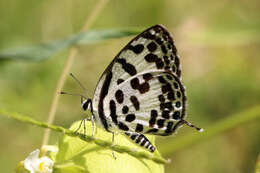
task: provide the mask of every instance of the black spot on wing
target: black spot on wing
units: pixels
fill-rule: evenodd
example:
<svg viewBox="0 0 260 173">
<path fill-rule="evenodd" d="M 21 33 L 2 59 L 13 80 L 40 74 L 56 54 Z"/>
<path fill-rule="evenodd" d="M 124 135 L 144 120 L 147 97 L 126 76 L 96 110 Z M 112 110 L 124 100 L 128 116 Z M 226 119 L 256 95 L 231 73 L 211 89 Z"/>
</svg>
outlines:
<svg viewBox="0 0 260 173">
<path fill-rule="evenodd" d="M 143 75 L 143 79 L 146 81 L 148 81 L 152 79 L 153 77 L 151 73 L 146 73 Z"/>
<path fill-rule="evenodd" d="M 141 124 L 137 124 L 136 127 L 135 132 L 142 132 L 143 130 L 143 125 Z"/>
<path fill-rule="evenodd" d="M 173 109 L 172 102 L 168 102 L 164 104 L 164 107 L 169 109 L 169 110 Z"/>
<path fill-rule="evenodd" d="M 138 78 L 135 78 L 131 80 L 130 83 L 132 88 L 135 89 L 139 90 L 139 91 L 141 94 L 145 93 L 149 91 L 150 87 L 149 83 L 145 81 L 144 83 L 140 83 Z"/>
<path fill-rule="evenodd" d="M 149 126 L 152 127 L 153 127 L 156 121 L 157 115 L 158 117 L 158 112 L 155 110 L 151 110 L 151 114 L 149 122 Z"/>
<path fill-rule="evenodd" d="M 172 116 L 173 119 L 178 120 L 180 119 L 180 111 L 174 111 L 173 115 Z"/>
<path fill-rule="evenodd" d="M 172 133 L 172 128 L 174 123 L 171 121 L 169 121 L 167 125 L 167 127 L 165 131 L 166 134 L 168 134 Z"/>
<path fill-rule="evenodd" d="M 140 104 L 136 96 L 132 96 L 131 95 L 130 100 L 134 106 L 136 110 L 139 110 L 140 108 Z"/>
<path fill-rule="evenodd" d="M 159 82 L 164 84 L 168 82 L 162 77 L 164 76 L 159 76 L 158 78 Z"/>
<path fill-rule="evenodd" d="M 137 74 L 137 72 L 135 68 L 132 64 L 126 62 L 126 60 L 122 58 L 118 58 L 117 61 L 119 63 L 123 66 L 122 67 L 125 71 L 126 72 L 130 75 L 133 76 Z"/>
<path fill-rule="evenodd" d="M 159 128 L 165 127 L 164 126 L 165 119 L 159 119 L 158 121 L 157 119 L 157 124 Z"/>
<path fill-rule="evenodd" d="M 172 70 L 175 74 L 176 69 L 175 65 L 172 65 Z"/>
<path fill-rule="evenodd" d="M 124 95 L 122 91 L 122 89 L 121 91 L 120 89 L 116 91 L 115 96 L 116 99 L 118 103 L 121 103 L 119 104 L 123 103 L 124 99 Z"/>
<path fill-rule="evenodd" d="M 179 84 L 176 82 L 172 83 L 174 84 L 174 88 L 177 89 L 179 88 Z"/>
<path fill-rule="evenodd" d="M 141 44 L 139 44 L 134 46 L 130 45 L 129 45 L 128 49 L 133 51 L 135 54 L 139 54 L 144 50 L 144 46 Z"/>
<path fill-rule="evenodd" d="M 123 114 L 127 114 L 129 110 L 128 106 L 124 105 L 126 106 L 123 106 L 122 111 Z"/>
<path fill-rule="evenodd" d="M 112 120 L 115 124 L 118 124 L 116 112 L 116 105 L 114 100 L 110 100 L 109 104 L 110 112 L 110 116 Z"/>
<path fill-rule="evenodd" d="M 125 119 L 125 121 L 130 122 L 134 121 L 136 117 L 134 114 L 128 114 Z"/>
<path fill-rule="evenodd" d="M 158 60 L 158 56 L 154 54 L 150 53 L 148 54 L 143 58 L 149 63 L 154 62 L 156 62 Z"/>
<path fill-rule="evenodd" d="M 132 79 L 130 83 L 132 88 L 134 89 L 138 89 L 138 88 L 140 84 L 139 83 L 139 79 L 137 78 L 133 78 L 135 79 Z"/>
<path fill-rule="evenodd" d="M 170 64 L 170 60 L 169 60 L 168 56 L 163 56 L 163 59 L 166 65 L 169 65 Z M 169 68 L 170 68 L 170 67 L 169 66 Z"/>
<path fill-rule="evenodd" d="M 145 93 L 149 91 L 150 87 L 149 83 L 145 82 L 141 84 L 139 88 L 140 89 L 138 89 L 141 94 Z"/>
<path fill-rule="evenodd" d="M 178 100 L 175 104 L 176 107 L 179 108 L 181 107 L 181 102 L 179 101 Z"/>
<path fill-rule="evenodd" d="M 129 130 L 128 126 L 123 123 L 124 122 L 119 122 L 118 125 L 119 129 L 123 130 L 124 131 L 128 131 Z"/>
<path fill-rule="evenodd" d="M 148 31 L 147 31 L 145 32 L 141 35 L 143 38 L 144 38 L 152 40 L 156 38 L 156 36 L 152 34 Z"/>
<path fill-rule="evenodd" d="M 170 111 L 166 110 L 162 111 L 162 117 L 166 119 L 169 119 L 170 118 L 169 113 L 170 115 Z"/>
<path fill-rule="evenodd" d="M 155 41 L 160 45 L 164 44 L 163 43 L 163 41 L 159 36 L 158 39 L 157 37 Z"/>
<path fill-rule="evenodd" d="M 166 45 L 161 45 L 162 52 L 165 54 L 167 54 L 167 50 L 165 46 Z"/>
<path fill-rule="evenodd" d="M 161 87 L 162 93 L 170 92 L 174 91 L 173 90 L 170 84 L 168 83 L 166 84 Z"/>
<path fill-rule="evenodd" d="M 156 67 L 159 69 L 162 69 L 164 66 L 164 61 L 163 63 L 162 59 L 157 59 L 156 63 Z"/>
<path fill-rule="evenodd" d="M 175 100 L 175 97 L 174 92 L 170 91 L 171 92 L 168 92 L 167 96 L 168 100 Z"/>
<path fill-rule="evenodd" d="M 177 91 L 176 94 L 178 98 L 181 98 L 181 92 L 179 91 Z"/>
<path fill-rule="evenodd" d="M 165 102 L 165 99 L 163 95 L 162 94 L 158 96 L 159 101 L 163 103 Z"/>
<path fill-rule="evenodd" d="M 154 52 L 157 48 L 157 46 L 155 42 L 152 42 L 147 45 L 147 49 L 151 52 Z"/>
</svg>

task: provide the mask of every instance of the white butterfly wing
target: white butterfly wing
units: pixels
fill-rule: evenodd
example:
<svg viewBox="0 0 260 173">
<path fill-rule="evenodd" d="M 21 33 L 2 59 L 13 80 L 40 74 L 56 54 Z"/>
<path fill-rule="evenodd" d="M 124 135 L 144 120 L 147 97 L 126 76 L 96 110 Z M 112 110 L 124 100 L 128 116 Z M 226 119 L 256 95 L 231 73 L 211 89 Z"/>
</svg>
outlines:
<svg viewBox="0 0 260 173">
<path fill-rule="evenodd" d="M 180 80 L 181 73 L 179 59 L 176 48 L 170 35 L 161 25 L 155 25 L 137 36 L 117 55 L 102 75 L 96 88 L 93 100 L 93 107 L 96 119 L 108 130 L 111 128 L 123 131 L 138 131 L 141 133 L 150 133 L 162 135 L 166 135 L 173 132 L 173 121 L 184 117 L 185 113 L 185 94 L 183 86 Z M 176 110 L 180 113 L 179 118 L 172 118 Z M 175 98 L 171 100 L 167 99 L 170 92 L 170 96 Z M 128 106 L 128 112 L 123 114 L 123 109 L 127 109 Z M 163 88 L 169 88 L 164 94 Z M 180 98 L 177 100 L 177 93 L 180 93 Z M 137 110 L 136 100 L 138 101 L 139 109 Z M 165 118 L 167 113 L 167 110 L 170 118 Z M 156 110 L 157 116 L 154 118 L 151 117 L 154 116 Z M 162 96 L 164 99 L 164 103 L 161 102 Z M 173 108 L 169 109 L 170 103 Z M 166 82 L 162 83 L 162 78 Z M 134 119 L 132 114 L 136 115 Z M 162 95 L 160 99 L 158 97 Z M 143 129 L 141 130 L 141 124 Z M 177 124 L 175 128 L 179 126 Z M 154 123 L 149 123 L 154 121 Z"/>
</svg>

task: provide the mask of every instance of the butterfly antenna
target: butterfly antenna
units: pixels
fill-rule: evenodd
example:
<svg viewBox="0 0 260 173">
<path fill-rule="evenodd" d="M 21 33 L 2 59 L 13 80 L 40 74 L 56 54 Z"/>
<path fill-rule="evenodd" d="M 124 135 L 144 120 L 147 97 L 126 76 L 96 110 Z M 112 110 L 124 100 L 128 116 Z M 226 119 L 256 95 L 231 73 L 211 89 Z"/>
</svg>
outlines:
<svg viewBox="0 0 260 173">
<path fill-rule="evenodd" d="M 69 93 L 61 91 L 61 92 L 58 93 L 60 94 L 64 94 L 68 95 L 79 96 L 85 99 L 87 99 L 87 97 L 83 95 L 75 93 Z"/>
<path fill-rule="evenodd" d="M 86 89 L 76 77 L 71 73 L 70 74 L 75 81 L 79 84 L 82 89 L 83 89 L 87 96 L 88 98 L 87 90 Z M 86 98 L 85 96 L 84 98 Z"/>
<path fill-rule="evenodd" d="M 194 128 L 200 132 L 203 132 L 205 130 L 202 128 L 200 128 L 183 119 L 181 121 L 185 124 L 189 126 L 190 127 Z"/>
</svg>

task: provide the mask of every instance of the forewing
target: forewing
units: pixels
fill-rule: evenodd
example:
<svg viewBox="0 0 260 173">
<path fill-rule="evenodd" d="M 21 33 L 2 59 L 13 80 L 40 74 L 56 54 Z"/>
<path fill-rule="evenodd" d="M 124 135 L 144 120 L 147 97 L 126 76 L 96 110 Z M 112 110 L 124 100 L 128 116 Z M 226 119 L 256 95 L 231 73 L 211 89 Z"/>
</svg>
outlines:
<svg viewBox="0 0 260 173">
<path fill-rule="evenodd" d="M 105 74 L 109 71 L 116 72 L 113 77 L 116 82 L 113 82 L 112 85 L 116 85 L 116 83 L 119 83 L 126 79 L 139 73 L 143 71 L 150 70 L 168 70 L 175 74 L 179 77 L 181 76 L 180 63 L 176 48 L 172 37 L 168 31 L 161 25 L 156 25 L 149 28 L 137 36 L 128 43 L 119 53 L 104 72 Z"/>
</svg>

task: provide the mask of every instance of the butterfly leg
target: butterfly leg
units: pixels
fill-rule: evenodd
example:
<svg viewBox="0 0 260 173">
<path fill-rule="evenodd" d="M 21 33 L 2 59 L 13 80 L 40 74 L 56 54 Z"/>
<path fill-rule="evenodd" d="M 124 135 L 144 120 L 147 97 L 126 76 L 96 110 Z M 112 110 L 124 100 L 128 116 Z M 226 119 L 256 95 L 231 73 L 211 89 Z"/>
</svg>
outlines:
<svg viewBox="0 0 260 173">
<path fill-rule="evenodd" d="M 95 126 L 93 125 L 95 125 L 94 121 L 94 117 L 93 113 L 91 117 L 92 127 L 92 137 L 94 137 Z"/>
<path fill-rule="evenodd" d="M 155 148 L 147 138 L 142 134 L 137 133 L 133 132 L 125 132 L 125 135 L 128 137 L 137 144 L 145 148 L 151 152 L 154 152 L 155 150 Z"/>
<path fill-rule="evenodd" d="M 84 127 L 84 136 L 86 136 L 86 121 L 90 121 L 91 120 L 87 118 L 83 118 L 85 119 L 82 119 L 80 124 L 78 128 L 76 129 L 75 133 L 79 133 L 78 132 L 80 129 L 83 123 Z M 93 127 L 92 128 L 92 138 L 93 136 Z M 93 122 L 92 121 L 92 126 L 93 126 Z"/>
<path fill-rule="evenodd" d="M 84 120 L 85 119 L 82 119 L 80 125 L 79 126 L 75 131 L 75 133 L 77 133 L 81 127 Z"/>
<path fill-rule="evenodd" d="M 115 134 L 116 133 L 112 132 L 112 146 L 114 146 L 114 142 Z M 115 153 L 113 149 L 112 150 L 112 155 L 115 160 L 116 158 Z"/>
<path fill-rule="evenodd" d="M 86 119 L 83 119 L 84 123 L 84 137 L 86 137 Z"/>
</svg>

